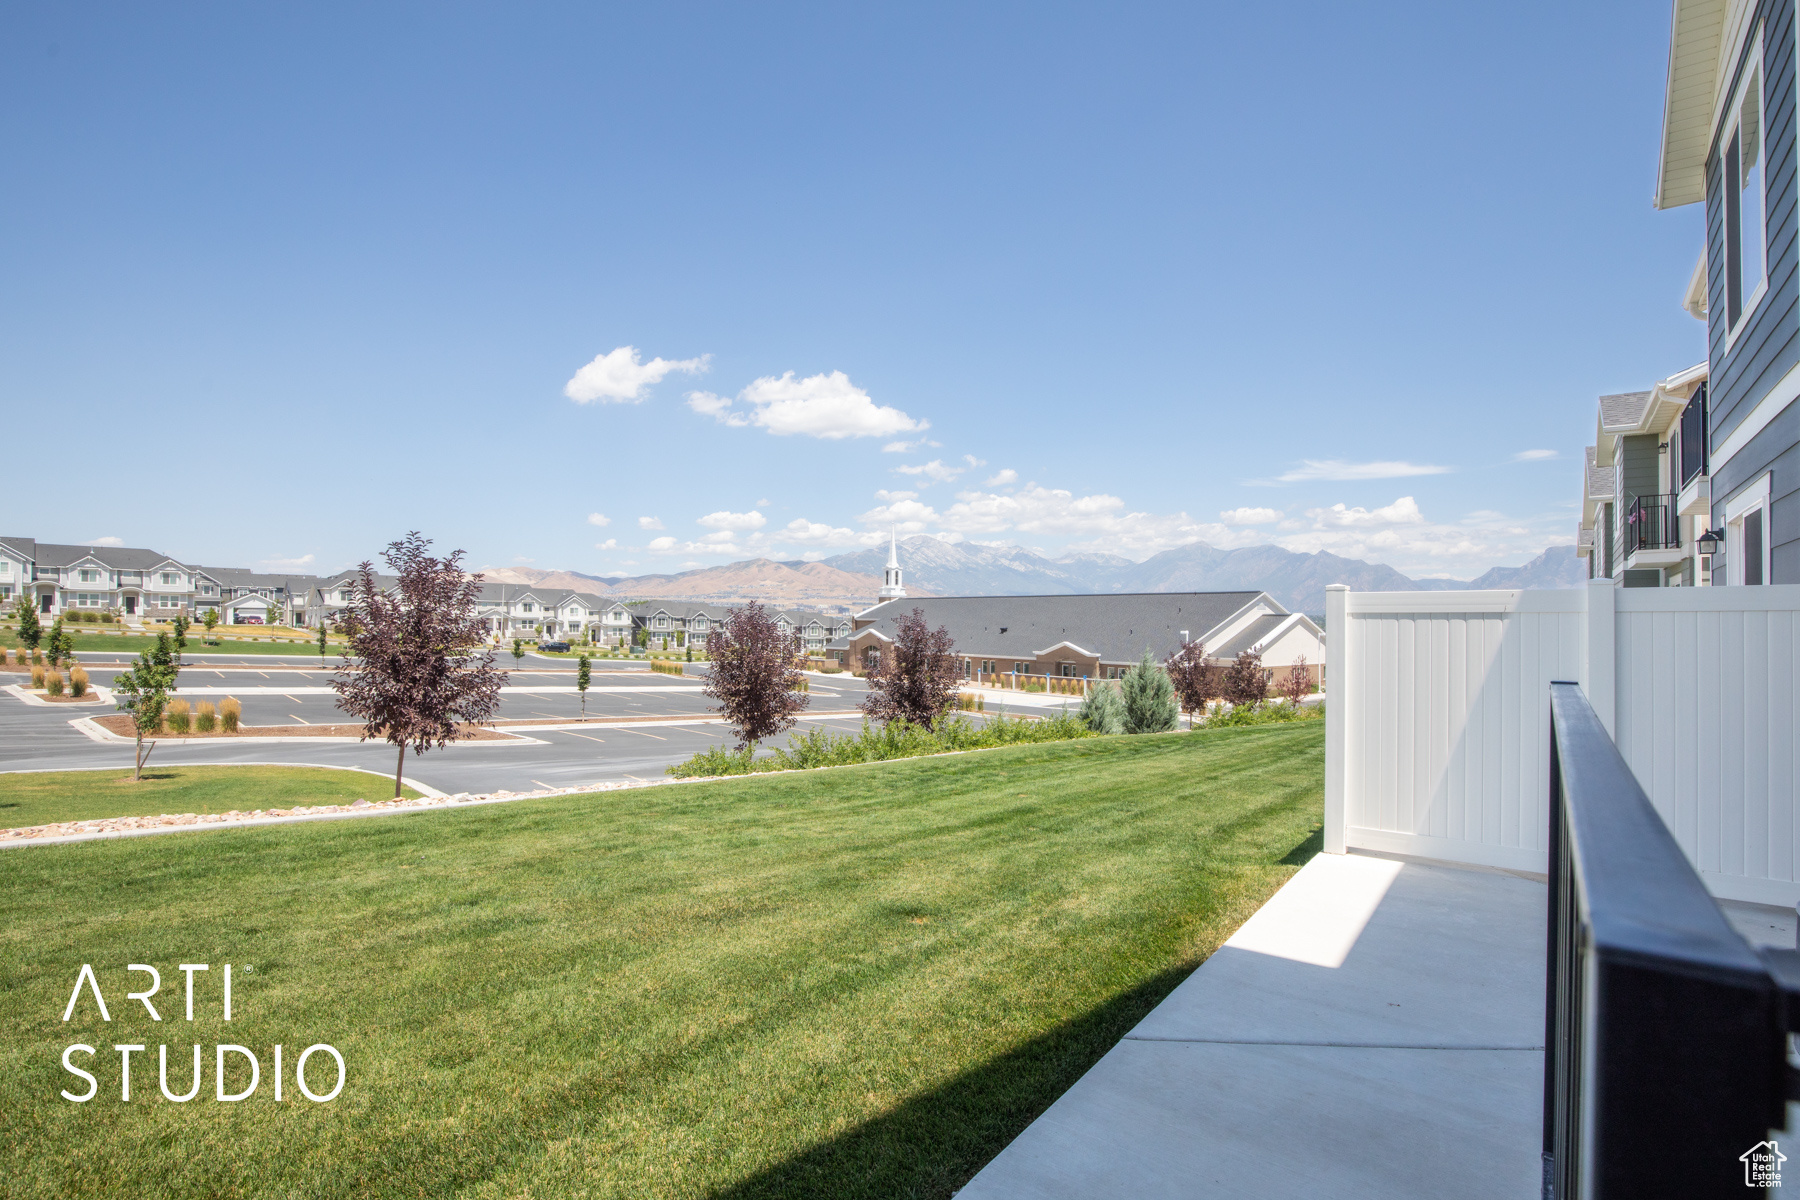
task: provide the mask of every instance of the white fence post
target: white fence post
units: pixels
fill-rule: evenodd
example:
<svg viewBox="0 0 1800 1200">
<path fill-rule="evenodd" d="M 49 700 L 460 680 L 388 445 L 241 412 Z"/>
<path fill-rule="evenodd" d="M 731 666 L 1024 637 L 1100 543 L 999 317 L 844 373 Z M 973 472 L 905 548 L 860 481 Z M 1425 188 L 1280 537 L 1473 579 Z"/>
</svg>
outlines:
<svg viewBox="0 0 1800 1200">
<path fill-rule="evenodd" d="M 1584 628 L 1584 676 L 1580 681 L 1592 708 L 1610 736 L 1616 737 L 1616 595 L 1619 587 L 1610 580 L 1590 579 L 1585 592 L 1586 610 Z"/>
<path fill-rule="evenodd" d="M 1328 586 L 1326 590 L 1326 663 L 1324 697 L 1327 716 L 1324 815 L 1324 850 L 1328 853 L 1346 853 L 1345 816 L 1346 761 L 1349 678 L 1347 666 L 1349 645 L 1349 587 L 1341 584 Z"/>
</svg>

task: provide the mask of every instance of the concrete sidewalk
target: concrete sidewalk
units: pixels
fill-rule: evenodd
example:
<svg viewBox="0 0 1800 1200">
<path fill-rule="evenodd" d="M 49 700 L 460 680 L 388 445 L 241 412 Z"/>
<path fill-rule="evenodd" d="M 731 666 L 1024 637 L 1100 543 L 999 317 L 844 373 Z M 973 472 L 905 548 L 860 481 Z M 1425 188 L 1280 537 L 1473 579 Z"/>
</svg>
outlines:
<svg viewBox="0 0 1800 1200">
<path fill-rule="evenodd" d="M 1101 1197 L 1365 1197 L 1376 1200 L 1453 1196 L 1470 1199 L 1537 1196 L 1540 1174 L 1546 885 L 1517 875 L 1354 855 L 1317 855 L 1204 964 L 959 1193 L 960 1200 L 1094 1200 Z"/>
</svg>

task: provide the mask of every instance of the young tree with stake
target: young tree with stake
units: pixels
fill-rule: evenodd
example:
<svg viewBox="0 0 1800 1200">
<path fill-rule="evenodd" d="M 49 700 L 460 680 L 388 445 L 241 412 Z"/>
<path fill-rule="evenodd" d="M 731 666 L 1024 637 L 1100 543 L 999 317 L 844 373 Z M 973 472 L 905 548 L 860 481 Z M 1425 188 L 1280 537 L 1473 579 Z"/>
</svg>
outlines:
<svg viewBox="0 0 1800 1200">
<path fill-rule="evenodd" d="M 521 663 L 524 656 L 524 639 L 516 638 L 512 640 L 511 653 L 514 658 L 516 667 Z"/>
<path fill-rule="evenodd" d="M 204 610 L 202 618 L 206 638 L 209 642 L 214 635 L 219 622 L 219 615 L 216 608 L 209 607 Z"/>
<path fill-rule="evenodd" d="M 321 613 L 316 639 L 322 667 L 328 652 L 328 622 L 325 616 Z"/>
<path fill-rule="evenodd" d="M 580 697 L 582 719 L 585 720 L 585 695 L 591 684 L 591 660 L 585 652 L 579 656 L 576 683 Z"/>
<path fill-rule="evenodd" d="M 174 647 L 177 665 L 181 664 L 181 655 L 187 643 L 186 636 L 187 632 L 191 627 L 191 623 L 184 610 L 178 610 L 172 622 Z"/>
<path fill-rule="evenodd" d="M 945 626 L 932 631 L 927 626 L 922 609 L 914 607 L 910 614 L 897 618 L 895 640 L 865 677 L 869 690 L 860 707 L 867 716 L 882 721 L 902 720 L 930 729 L 953 705 L 960 686 L 960 664 L 953 651 L 954 643 Z"/>
<path fill-rule="evenodd" d="M 42 628 L 37 611 L 30 595 L 21 593 L 16 606 L 16 613 L 18 621 L 18 638 L 21 648 L 28 651 L 37 651 L 42 638 Z"/>
<path fill-rule="evenodd" d="M 721 702 L 720 712 L 738 731 L 737 750 L 753 749 L 758 742 L 794 725 L 796 713 L 808 707 L 809 696 L 796 690 L 803 678 L 798 668 L 802 659 L 800 642 L 797 636 L 783 633 L 761 604 L 753 602 L 742 609 L 731 609 L 718 631 L 708 638 L 712 668 L 704 688 L 705 694 Z"/>
<path fill-rule="evenodd" d="M 400 797 L 406 748 L 411 745 L 417 754 L 467 736 L 461 724 L 478 725 L 493 719 L 506 676 L 485 652 L 475 655 L 483 642 L 478 606 L 482 575 L 465 575 L 460 567 L 462 550 L 440 559 L 427 553 L 431 542 L 416 531 L 385 549 L 384 559 L 399 581 L 385 593 L 378 585 L 371 561 L 362 563 L 350 589 L 348 626 L 352 629 L 341 664 L 332 682 L 342 709 L 364 721 L 364 738 L 381 737 L 398 747 L 394 796 Z"/>
<path fill-rule="evenodd" d="M 136 737 L 136 748 L 133 780 L 140 781 L 142 768 L 149 756 L 144 746 L 145 736 L 160 732 L 168 701 L 168 693 L 175 689 L 179 670 L 168 634 L 159 634 L 155 646 L 142 652 L 135 663 L 117 676 L 112 685 L 118 707 L 131 715 Z"/>
</svg>

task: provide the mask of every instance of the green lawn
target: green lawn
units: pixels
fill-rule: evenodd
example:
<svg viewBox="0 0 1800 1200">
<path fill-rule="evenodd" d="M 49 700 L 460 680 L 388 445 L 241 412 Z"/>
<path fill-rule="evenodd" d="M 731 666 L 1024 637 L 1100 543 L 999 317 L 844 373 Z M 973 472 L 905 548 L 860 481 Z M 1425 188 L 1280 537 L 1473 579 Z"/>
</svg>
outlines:
<svg viewBox="0 0 1800 1200">
<path fill-rule="evenodd" d="M 0 851 L 0 994 L 10 1034 L 0 1046 L 0 1130 L 11 1195 L 513 1197 L 947 1197 L 1059 1095 L 1319 847 L 1323 724 L 1030 745 L 959 756 L 377 819 Z M 300 1100 L 290 1080 L 296 1050 L 323 1041 L 345 1054 L 350 1081 L 329 1105 Z M 242 1104 L 213 1100 L 213 1044 L 248 1045 L 264 1059 L 262 1089 Z M 59 1067 L 64 1046 L 93 1044 L 100 1098 L 74 1105 L 57 1094 L 86 1087 Z M 82 963 L 94 964 L 113 1011 L 108 1025 L 85 1003 L 67 1025 L 60 1019 Z M 157 1089 L 156 1046 L 170 1045 L 170 1087 L 185 1091 L 197 1042 L 209 1063 L 199 1100 L 167 1103 Z M 129 962 L 162 969 L 162 1025 L 122 995 L 146 981 Z M 180 1021 L 180 963 L 212 963 L 196 989 L 195 1022 Z M 120 1102 L 117 1043 L 149 1045 L 134 1061 L 131 1102 Z M 217 982 L 224 962 L 235 963 L 234 1021 L 218 1020 Z M 269 1076 L 273 1042 L 286 1046 L 287 1100 L 276 1106 Z"/>
<path fill-rule="evenodd" d="M 253 642 L 222 639 L 220 646 L 203 645 L 200 629 L 190 630 L 185 654 L 277 654 L 318 656 L 316 642 L 310 641 Z M 77 652 L 90 651 L 137 654 L 155 643 L 155 634 L 116 634 L 93 632 L 96 627 L 74 626 L 68 628 L 74 639 Z M 20 646 L 15 629 L 0 631 L 0 644 L 12 649 Z M 328 664 L 336 666 L 342 646 L 335 641 L 330 644 Z M 50 626 L 46 623 L 43 634 L 47 637 Z"/>
<path fill-rule="evenodd" d="M 205 813 L 289 807 L 296 805 L 348 803 L 357 799 L 392 799 L 392 780 L 365 773 L 321 768 L 254 766 L 159 766 L 154 755 L 141 780 L 133 781 L 130 767 L 85 771 L 0 773 L 0 828 L 17 828 L 63 821 L 164 814 Z M 411 788 L 404 795 L 417 796 Z"/>
</svg>

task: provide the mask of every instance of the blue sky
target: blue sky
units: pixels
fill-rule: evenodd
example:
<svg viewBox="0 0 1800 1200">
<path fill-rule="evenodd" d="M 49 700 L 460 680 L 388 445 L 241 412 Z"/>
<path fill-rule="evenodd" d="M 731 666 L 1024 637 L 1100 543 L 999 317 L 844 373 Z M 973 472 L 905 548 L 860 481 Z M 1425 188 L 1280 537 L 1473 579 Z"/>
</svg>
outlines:
<svg viewBox="0 0 1800 1200">
<path fill-rule="evenodd" d="M 1704 358 L 1703 329 L 1678 304 L 1701 242 L 1699 209 L 1651 210 L 1669 14 L 1657 5 L 1044 5 L 9 6 L 0 17 L 0 398 L 10 469 L 2 532 L 61 542 L 114 538 L 204 562 L 338 570 L 415 527 L 477 563 L 647 573 L 750 556 L 823 557 L 901 531 L 1142 557 L 1190 540 L 1331 550 L 1421 574 L 1468 576 L 1573 538 L 1579 461 L 1599 393 L 1643 388 Z"/>
</svg>

